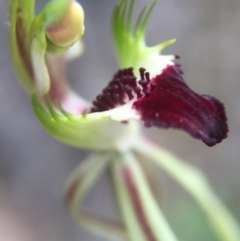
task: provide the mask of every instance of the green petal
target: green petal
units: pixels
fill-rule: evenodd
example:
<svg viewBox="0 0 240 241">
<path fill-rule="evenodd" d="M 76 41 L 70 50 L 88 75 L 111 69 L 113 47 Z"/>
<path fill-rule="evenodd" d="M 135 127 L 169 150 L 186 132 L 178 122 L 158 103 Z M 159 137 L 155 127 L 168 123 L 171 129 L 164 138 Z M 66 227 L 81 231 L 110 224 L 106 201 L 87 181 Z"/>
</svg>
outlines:
<svg viewBox="0 0 240 241">
<path fill-rule="evenodd" d="M 8 0 L 8 10 L 10 25 L 9 31 L 10 49 L 13 66 L 17 74 L 20 79 L 22 84 L 27 92 L 31 92 L 33 88 L 33 83 L 31 63 L 29 50 L 30 38 L 29 39 L 30 26 L 34 16 L 34 6 L 35 0 Z"/>
<path fill-rule="evenodd" d="M 133 0 L 123 0 L 115 6 L 112 17 L 112 32 L 118 59 L 121 68 L 135 67 L 135 74 L 138 75 L 138 71 L 139 67 L 144 67 L 144 63 L 149 61 L 151 58 L 158 62 L 163 60 L 163 55 L 159 60 L 157 57 L 162 50 L 169 45 L 176 41 L 173 39 L 169 40 L 152 47 L 146 46 L 145 40 L 145 36 L 146 26 L 151 13 L 157 1 L 155 0 L 149 7 L 145 6 L 140 13 L 134 27 L 132 22 L 134 5 L 135 1 Z M 173 60 L 175 56 L 171 55 L 172 56 L 166 56 L 166 60 Z M 141 62 L 141 66 L 139 66 Z"/>
<path fill-rule="evenodd" d="M 138 124 L 134 121 L 130 121 L 126 124 L 111 119 L 110 115 L 110 111 L 89 114 L 75 115 L 66 112 L 61 108 L 55 110 L 47 98 L 45 97 L 46 109 L 35 94 L 32 98 L 32 103 L 36 116 L 44 128 L 55 138 L 65 143 L 76 147 L 99 150 L 106 149 L 124 149 L 137 135 L 139 128 Z"/>
</svg>

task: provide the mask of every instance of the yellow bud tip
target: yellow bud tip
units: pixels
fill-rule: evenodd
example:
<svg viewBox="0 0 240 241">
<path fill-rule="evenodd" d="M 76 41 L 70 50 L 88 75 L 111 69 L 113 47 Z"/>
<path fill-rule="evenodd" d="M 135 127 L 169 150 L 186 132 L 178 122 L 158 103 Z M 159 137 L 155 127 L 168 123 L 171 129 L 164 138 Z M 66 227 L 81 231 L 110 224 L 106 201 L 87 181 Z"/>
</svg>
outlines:
<svg viewBox="0 0 240 241">
<path fill-rule="evenodd" d="M 84 23 L 84 12 L 82 7 L 79 3 L 74 0 L 70 0 L 69 6 L 68 7 L 64 15 L 59 22 L 56 23 L 50 26 L 46 29 L 46 34 L 50 41 L 54 44 L 61 47 L 66 47 L 70 46 L 76 42 L 84 33 L 85 28 Z"/>
</svg>

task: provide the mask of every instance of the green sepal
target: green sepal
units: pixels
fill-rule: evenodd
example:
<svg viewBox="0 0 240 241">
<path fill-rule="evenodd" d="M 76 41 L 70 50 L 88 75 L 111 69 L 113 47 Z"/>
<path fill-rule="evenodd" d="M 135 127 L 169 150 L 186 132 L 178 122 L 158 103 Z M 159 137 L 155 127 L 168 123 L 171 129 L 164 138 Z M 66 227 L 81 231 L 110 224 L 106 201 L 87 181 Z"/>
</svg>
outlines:
<svg viewBox="0 0 240 241">
<path fill-rule="evenodd" d="M 36 116 L 44 128 L 55 138 L 69 145 L 82 148 L 98 150 L 109 149 L 122 149 L 130 139 L 137 135 L 139 128 L 138 124 L 134 121 L 130 121 L 126 124 L 111 119 L 109 111 L 87 114 L 85 113 L 81 115 L 75 115 L 68 113 L 61 108 L 56 109 L 55 110 L 47 96 L 42 102 L 46 104 L 42 104 L 38 96 L 34 94 L 32 97 L 32 103 Z"/>
<path fill-rule="evenodd" d="M 112 32 L 117 53 L 118 60 L 121 68 L 134 67 L 137 72 L 139 67 L 145 67 L 139 65 L 149 61 L 149 59 L 155 61 L 160 61 L 156 58 L 165 47 L 174 43 L 176 39 L 171 39 L 152 47 L 147 47 L 145 39 L 145 35 L 147 23 L 153 9 L 157 1 L 155 0 L 153 2 L 149 7 L 145 6 L 140 13 L 136 22 L 135 26 L 133 28 L 133 13 L 135 0 L 123 0 L 115 6 L 112 16 Z M 167 60 L 173 60 L 175 56 L 171 55 L 169 56 L 160 56 L 162 57 L 166 57 Z"/>
</svg>

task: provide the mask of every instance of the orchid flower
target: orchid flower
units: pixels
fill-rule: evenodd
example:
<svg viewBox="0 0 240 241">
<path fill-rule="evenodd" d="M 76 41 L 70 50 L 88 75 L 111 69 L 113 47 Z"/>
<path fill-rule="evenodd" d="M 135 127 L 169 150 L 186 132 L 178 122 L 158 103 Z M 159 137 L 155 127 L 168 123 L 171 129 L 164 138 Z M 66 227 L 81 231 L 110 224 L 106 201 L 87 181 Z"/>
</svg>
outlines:
<svg viewBox="0 0 240 241">
<path fill-rule="evenodd" d="M 165 218 L 150 188 L 144 171 L 138 157 L 141 155 L 160 166 L 194 197 L 196 201 L 206 214 L 214 231 L 221 241 L 240 241 L 239 225 L 213 192 L 201 171 L 173 155 L 144 136 L 141 131 L 140 121 L 147 127 L 174 128 L 186 131 L 193 137 L 202 140 L 207 146 L 212 146 L 220 142 L 228 136 L 227 120 L 223 104 L 214 97 L 207 95 L 199 95 L 188 87 L 182 76 L 183 72 L 176 60 L 179 56 L 173 55 L 162 55 L 161 51 L 169 45 L 175 43 L 174 39 L 164 42 L 152 47 L 147 46 L 145 40 L 146 25 L 156 2 L 144 7 L 133 25 L 134 0 L 123 0 L 115 6 L 112 16 L 112 33 L 120 68 L 113 76 L 107 86 L 91 103 L 79 96 L 69 87 L 64 68 L 67 62 L 81 55 L 83 51 L 83 44 L 81 38 L 84 33 L 84 12 L 82 7 L 76 0 L 51 0 L 36 17 L 34 14 L 34 0 L 9 0 L 10 34 L 10 46 L 13 65 L 20 80 L 32 101 L 34 111 L 40 123 L 52 136 L 66 144 L 95 151 L 92 155 L 85 160 L 74 172 L 68 181 L 65 190 L 65 202 L 74 218 L 82 225 L 92 231 L 101 232 L 107 235 L 120 236 L 130 241 L 174 241 L 178 240 Z M 120 223 L 98 217 L 82 207 L 82 200 L 97 180 L 100 174 L 108 169 L 111 171 L 111 175 L 122 219 Z"/>
</svg>

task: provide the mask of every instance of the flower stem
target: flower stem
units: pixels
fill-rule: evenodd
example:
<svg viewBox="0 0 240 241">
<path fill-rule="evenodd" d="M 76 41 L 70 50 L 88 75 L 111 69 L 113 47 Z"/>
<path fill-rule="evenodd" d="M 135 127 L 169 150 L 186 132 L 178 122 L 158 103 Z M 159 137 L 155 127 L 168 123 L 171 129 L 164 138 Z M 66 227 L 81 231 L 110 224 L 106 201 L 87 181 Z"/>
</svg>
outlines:
<svg viewBox="0 0 240 241">
<path fill-rule="evenodd" d="M 200 206 L 205 212 L 208 217 L 214 231 L 221 241 L 240 241 L 240 231 L 238 223 L 235 219 L 218 198 L 213 191 L 209 185 L 204 175 L 196 168 L 184 162 L 180 159 L 167 151 L 161 147 L 157 146 L 152 142 L 148 140 L 143 138 L 139 138 L 134 144 L 134 149 L 138 152 L 150 158 L 163 168 L 170 175 L 184 188 L 193 196 Z"/>
</svg>

